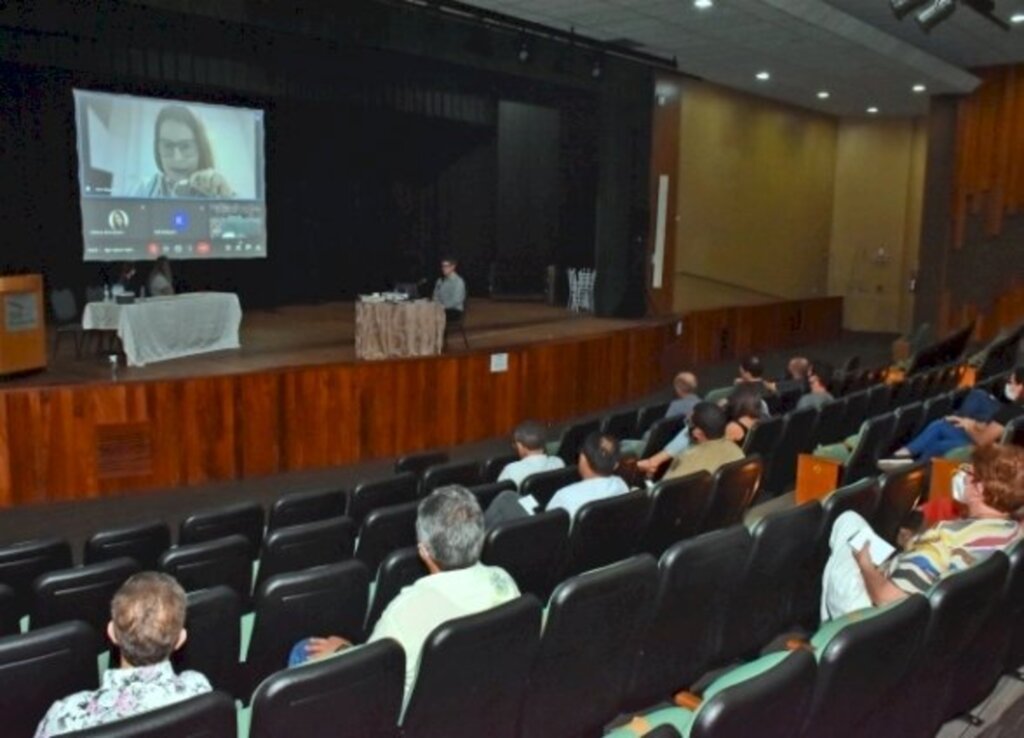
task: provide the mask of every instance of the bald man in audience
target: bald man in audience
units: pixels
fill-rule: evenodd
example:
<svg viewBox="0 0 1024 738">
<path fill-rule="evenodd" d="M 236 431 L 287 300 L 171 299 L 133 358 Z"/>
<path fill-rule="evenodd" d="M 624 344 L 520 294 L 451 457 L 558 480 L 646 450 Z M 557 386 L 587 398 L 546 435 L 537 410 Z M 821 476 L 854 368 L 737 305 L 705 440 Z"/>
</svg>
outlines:
<svg viewBox="0 0 1024 738">
<path fill-rule="evenodd" d="M 701 398 L 697 394 L 698 383 L 696 375 L 688 370 L 677 373 L 673 381 L 673 387 L 677 397 L 670 404 L 664 417 L 669 418 L 680 416 L 688 416 Z"/>
</svg>

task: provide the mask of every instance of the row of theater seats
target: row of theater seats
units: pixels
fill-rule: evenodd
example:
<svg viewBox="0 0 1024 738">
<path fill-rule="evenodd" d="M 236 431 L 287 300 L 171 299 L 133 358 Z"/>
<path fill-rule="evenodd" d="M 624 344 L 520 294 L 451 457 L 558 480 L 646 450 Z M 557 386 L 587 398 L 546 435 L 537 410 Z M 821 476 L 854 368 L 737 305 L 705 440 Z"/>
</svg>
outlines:
<svg viewBox="0 0 1024 738">
<path fill-rule="evenodd" d="M 750 682 L 717 693 L 699 712 L 693 735 L 746 736 L 755 724 L 759 736 L 933 735 L 940 723 L 980 702 L 1004 671 L 1014 671 L 1024 660 L 1024 548 L 994 558 L 870 619 L 853 618 L 845 629 L 817 622 L 820 579 L 832 523 L 843 510 L 856 510 L 892 541 L 901 518 L 926 489 L 925 468 L 917 467 L 841 489 L 822 504 L 814 502 L 765 516 L 750 532 L 742 524 L 721 528 L 672 544 L 658 560 L 646 553 L 565 578 L 546 601 L 530 594 L 497 609 L 444 624 L 429 639 L 400 734 L 408 736 L 594 736 L 618 716 L 651 708 L 696 685 L 706 674 L 754 659 L 781 634 L 810 633 L 816 664 L 777 666 Z M 311 633 L 359 633 L 368 590 L 365 566 L 353 561 L 277 576 L 257 607 L 247 674 L 232 673 L 239 647 L 240 597 L 223 585 L 189 594 L 190 645 L 180 666 L 201 669 L 225 694 L 254 690 L 250 710 L 241 711 L 252 736 L 395 736 L 402 699 L 403 653 L 392 641 L 373 643 L 341 657 L 299 669 L 279 670 L 292 643 Z M 52 700 L 96 685 L 97 636 L 89 626 L 71 621 L 0 641 L 0 714 L 5 715 L 5 735 L 28 735 Z M 138 718 L 90 735 L 132 735 L 132 725 L 155 723 L 165 729 L 152 735 L 227 735 L 235 719 L 231 698 L 216 695 Z M 781 709 L 761 709 L 791 693 L 798 681 L 800 697 Z M 203 727 L 183 733 L 190 720 Z"/>
</svg>

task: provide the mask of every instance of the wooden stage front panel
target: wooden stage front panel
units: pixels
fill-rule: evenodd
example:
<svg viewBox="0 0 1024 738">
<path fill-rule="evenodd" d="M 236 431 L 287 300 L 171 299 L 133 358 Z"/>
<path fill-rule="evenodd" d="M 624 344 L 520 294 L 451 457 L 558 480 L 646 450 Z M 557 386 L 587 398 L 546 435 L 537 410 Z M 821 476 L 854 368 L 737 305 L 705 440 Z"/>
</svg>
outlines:
<svg viewBox="0 0 1024 738">
<path fill-rule="evenodd" d="M 453 445 L 507 434 L 522 419 L 560 420 L 642 396 L 665 383 L 662 354 L 674 336 L 673 324 L 645 324 L 600 335 L 508 349 L 508 371 L 491 373 L 489 352 L 369 363 L 343 363 L 220 376 L 14 389 L 0 393 L 0 505 L 92 497 L 125 491 L 162 488 L 337 465 L 419 449 Z"/>
</svg>

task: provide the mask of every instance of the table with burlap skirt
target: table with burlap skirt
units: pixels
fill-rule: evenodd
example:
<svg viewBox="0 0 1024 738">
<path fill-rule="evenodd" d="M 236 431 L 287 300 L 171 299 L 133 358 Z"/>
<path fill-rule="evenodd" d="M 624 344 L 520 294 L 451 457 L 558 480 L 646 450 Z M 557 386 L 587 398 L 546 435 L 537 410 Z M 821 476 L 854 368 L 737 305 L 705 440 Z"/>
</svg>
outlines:
<svg viewBox="0 0 1024 738">
<path fill-rule="evenodd" d="M 356 354 L 358 359 L 380 359 L 402 357 L 439 355 L 442 351 L 444 342 L 445 320 L 444 308 L 438 303 L 430 300 L 418 300 L 406 302 L 370 302 L 360 301 L 356 303 Z"/>
</svg>

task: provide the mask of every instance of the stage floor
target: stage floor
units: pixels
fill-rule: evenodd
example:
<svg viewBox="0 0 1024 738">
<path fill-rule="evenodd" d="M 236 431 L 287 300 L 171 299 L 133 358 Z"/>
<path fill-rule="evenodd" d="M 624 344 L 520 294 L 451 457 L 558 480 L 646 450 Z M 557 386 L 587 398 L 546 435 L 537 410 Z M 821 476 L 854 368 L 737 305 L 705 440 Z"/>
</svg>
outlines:
<svg viewBox="0 0 1024 738">
<path fill-rule="evenodd" d="M 243 373 L 291 367 L 356 361 L 354 341 L 354 305 L 351 301 L 245 311 L 240 332 L 241 348 L 172 360 L 136 368 L 119 367 L 117 381 L 141 381 Z M 642 320 L 607 319 L 572 313 L 562 307 L 554 307 L 541 303 L 491 300 L 478 298 L 471 301 L 465 322 L 470 349 L 464 347 L 461 335 L 454 333 L 448 337 L 446 354 L 457 354 L 481 350 L 494 350 L 559 339 L 600 333 L 646 323 Z M 25 376 L 0 380 L 0 390 L 20 388 L 110 381 L 111 373 L 106 353 L 100 354 L 90 345 L 81 358 L 75 359 L 72 341 L 67 337 L 62 339 L 59 355 L 51 360 L 47 370 Z"/>
</svg>

